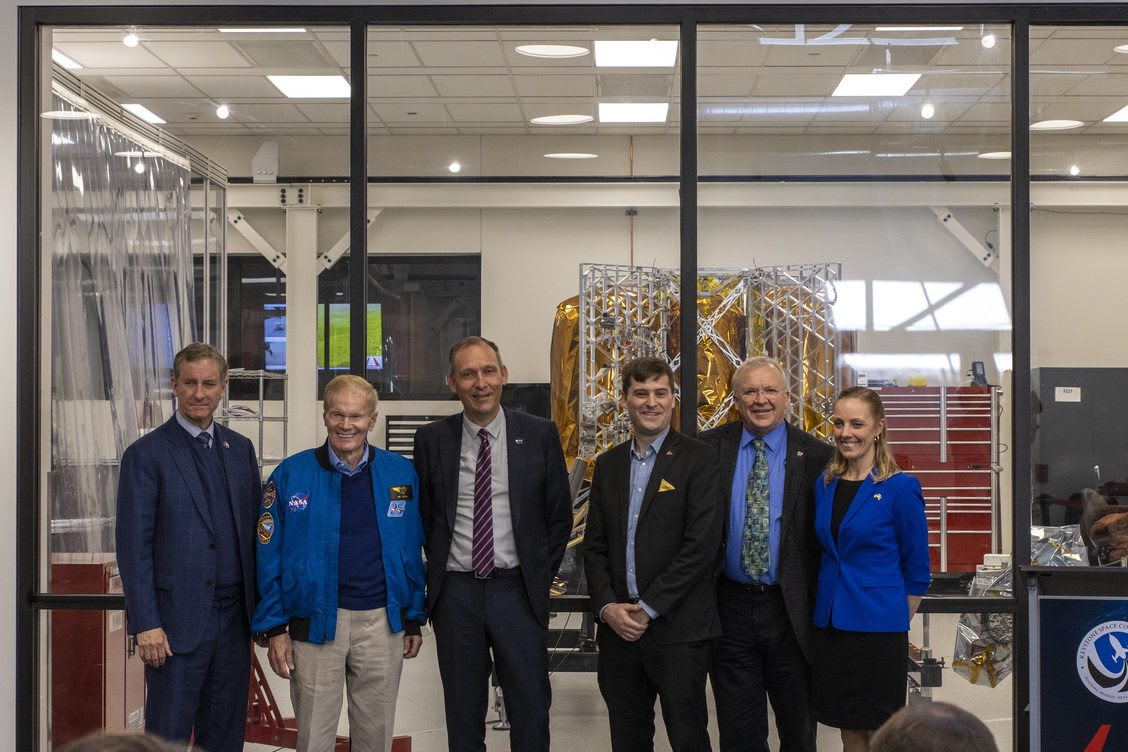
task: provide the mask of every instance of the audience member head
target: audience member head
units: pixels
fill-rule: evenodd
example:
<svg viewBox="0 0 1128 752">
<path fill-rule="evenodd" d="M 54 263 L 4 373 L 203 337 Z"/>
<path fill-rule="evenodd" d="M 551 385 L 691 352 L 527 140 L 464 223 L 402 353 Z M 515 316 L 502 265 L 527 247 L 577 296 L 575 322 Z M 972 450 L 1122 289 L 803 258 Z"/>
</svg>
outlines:
<svg viewBox="0 0 1128 752">
<path fill-rule="evenodd" d="M 949 703 L 939 702 L 917 702 L 904 707 L 896 713 L 872 736 L 869 752 L 998 752 L 994 737 L 984 723 L 967 711 Z"/>
</svg>

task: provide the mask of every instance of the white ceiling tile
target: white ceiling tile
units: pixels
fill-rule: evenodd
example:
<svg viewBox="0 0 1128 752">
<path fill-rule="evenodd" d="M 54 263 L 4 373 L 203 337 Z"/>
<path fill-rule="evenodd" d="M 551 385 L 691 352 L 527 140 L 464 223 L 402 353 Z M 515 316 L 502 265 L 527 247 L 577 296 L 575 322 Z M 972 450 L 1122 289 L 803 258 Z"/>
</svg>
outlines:
<svg viewBox="0 0 1128 752">
<path fill-rule="evenodd" d="M 753 95 L 763 97 L 784 97 L 829 96 L 843 77 L 839 72 L 830 73 L 814 71 L 808 74 L 777 74 L 768 68 L 764 73 L 756 77 L 753 89 Z"/>
<path fill-rule="evenodd" d="M 163 62 L 142 46 L 131 48 L 125 46 L 119 41 L 113 42 L 58 43 L 54 46 L 63 53 L 88 69 L 119 68 L 129 70 L 148 68 L 168 68 Z"/>
<path fill-rule="evenodd" d="M 394 123 L 401 127 L 412 124 L 417 124 L 422 127 L 438 124 L 448 126 L 451 122 L 451 118 L 442 104 L 410 103 L 405 104 L 376 102 L 371 105 L 380 120 L 390 124 Z"/>
<path fill-rule="evenodd" d="M 736 75 L 699 75 L 697 79 L 697 92 L 699 97 L 741 97 L 750 96 L 755 77 L 744 73 Z"/>
<path fill-rule="evenodd" d="M 1105 72 L 1079 77 L 1075 81 L 1075 85 L 1067 91 L 1067 96 L 1123 96 L 1128 95 L 1128 73 L 1117 70 L 1113 72 Z M 1037 94 L 1044 94 L 1040 89 Z"/>
<path fill-rule="evenodd" d="M 595 76 L 582 74 L 574 75 L 528 75 L 522 74 L 513 76 L 514 82 L 518 95 L 522 97 L 544 97 L 548 96 L 567 97 L 594 97 L 596 93 Z"/>
<path fill-rule="evenodd" d="M 311 121 L 321 124 L 328 123 L 341 123 L 348 124 L 350 116 L 350 104 L 296 104 L 297 109 Z"/>
<path fill-rule="evenodd" d="M 454 76 L 434 75 L 430 77 L 440 96 L 445 97 L 510 97 L 514 95 L 514 89 L 512 83 L 507 75 L 474 75 Z"/>
<path fill-rule="evenodd" d="M 491 67 L 505 66 L 505 59 L 499 44 L 495 42 L 470 42 L 469 41 L 418 41 L 411 43 L 423 65 L 429 67 L 464 67 L 468 66 Z"/>
<path fill-rule="evenodd" d="M 456 122 L 523 122 L 522 110 L 515 104 L 509 103 L 489 104 L 447 103 L 446 107 Z"/>
<path fill-rule="evenodd" d="M 241 104 L 232 108 L 232 113 L 243 122 L 249 123 L 282 123 L 307 122 L 307 118 L 302 113 L 297 106 L 289 104 Z"/>
<path fill-rule="evenodd" d="M 176 75 L 155 75 L 151 76 L 104 76 L 103 80 L 129 97 L 135 98 L 150 97 L 201 97 L 202 92 L 183 78 Z"/>
<path fill-rule="evenodd" d="M 1114 45 L 1105 40 L 1083 39 L 1064 39 L 1050 38 L 1031 48 L 1030 59 L 1031 66 L 1051 65 L 1049 66 L 1094 65 L 1103 64 L 1116 54 L 1113 50 Z"/>
<path fill-rule="evenodd" d="M 370 75 L 368 79 L 368 98 L 373 99 L 402 98 L 428 98 L 437 96 L 437 93 L 428 75 L 381 75 Z"/>
<path fill-rule="evenodd" d="M 225 42 L 145 42 L 144 46 L 171 66 L 180 69 L 212 67 L 249 68 L 252 64 L 232 44 Z"/>
<path fill-rule="evenodd" d="M 408 42 L 401 39 L 374 41 L 370 38 L 367 48 L 368 60 L 368 68 L 396 67 L 411 68 L 417 67 L 421 64 L 419 58 Z"/>
<path fill-rule="evenodd" d="M 189 75 L 186 79 L 210 97 L 229 99 L 242 98 L 266 98 L 275 99 L 279 97 L 279 91 L 262 75 L 233 75 L 211 76 Z"/>
</svg>

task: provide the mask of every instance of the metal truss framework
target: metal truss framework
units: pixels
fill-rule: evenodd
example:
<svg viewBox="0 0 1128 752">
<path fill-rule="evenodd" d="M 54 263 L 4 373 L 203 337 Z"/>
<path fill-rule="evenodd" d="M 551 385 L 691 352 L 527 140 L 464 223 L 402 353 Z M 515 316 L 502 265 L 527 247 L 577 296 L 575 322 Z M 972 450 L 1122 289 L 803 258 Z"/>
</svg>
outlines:
<svg viewBox="0 0 1128 752">
<path fill-rule="evenodd" d="M 838 262 L 743 269 L 699 269 L 697 362 L 722 366 L 707 374 L 698 369 L 698 379 L 716 379 L 719 371 L 731 372 L 745 357 L 763 355 L 777 359 L 789 377 L 792 398 L 788 417 L 816 435 L 829 436 L 829 415 L 837 389 L 837 359 L 842 340 L 834 325 L 832 312 L 836 284 L 841 272 Z M 680 280 L 676 271 L 653 267 L 583 264 L 580 271 L 580 345 L 579 456 L 590 457 L 624 439 L 630 423 L 617 398 L 622 367 L 633 358 L 651 355 L 666 357 L 676 372 L 683 356 L 676 338 Z M 725 421 L 734 401 L 725 376 L 722 383 L 698 391 L 709 404 L 697 410 L 697 429 L 703 431 Z M 675 385 L 679 403 L 681 389 Z"/>
</svg>

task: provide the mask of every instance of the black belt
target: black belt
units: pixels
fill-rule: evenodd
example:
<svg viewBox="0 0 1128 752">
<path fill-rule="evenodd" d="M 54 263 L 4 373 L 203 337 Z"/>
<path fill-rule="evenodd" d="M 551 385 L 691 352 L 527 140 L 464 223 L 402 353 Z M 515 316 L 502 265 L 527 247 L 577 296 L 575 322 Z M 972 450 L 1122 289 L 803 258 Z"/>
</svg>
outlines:
<svg viewBox="0 0 1128 752">
<path fill-rule="evenodd" d="M 753 583 L 749 584 L 737 582 L 721 576 L 720 581 L 721 585 L 733 590 L 740 592 L 755 594 L 762 594 L 780 591 L 780 584 L 767 584 Z"/>
<path fill-rule="evenodd" d="M 465 571 L 451 570 L 447 572 L 447 575 L 457 575 L 478 580 L 489 580 L 513 577 L 518 577 L 522 574 L 520 567 L 505 568 L 495 567 L 488 576 L 482 577 L 473 571 Z"/>
</svg>

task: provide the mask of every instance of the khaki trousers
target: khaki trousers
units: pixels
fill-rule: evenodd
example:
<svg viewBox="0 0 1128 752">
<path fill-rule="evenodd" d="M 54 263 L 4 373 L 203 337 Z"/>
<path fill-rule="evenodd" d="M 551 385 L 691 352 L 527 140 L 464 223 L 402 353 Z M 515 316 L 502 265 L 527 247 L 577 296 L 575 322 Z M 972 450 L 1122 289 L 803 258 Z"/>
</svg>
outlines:
<svg viewBox="0 0 1128 752">
<path fill-rule="evenodd" d="M 295 668 L 289 685 L 297 726 L 297 752 L 329 752 L 333 749 L 342 705 L 342 692 L 347 688 L 348 716 L 353 752 L 388 752 L 391 748 L 396 702 L 403 660 L 403 632 L 390 634 L 385 608 L 365 611 L 338 609 L 335 640 L 320 645 L 298 641 L 293 642 Z"/>
</svg>

